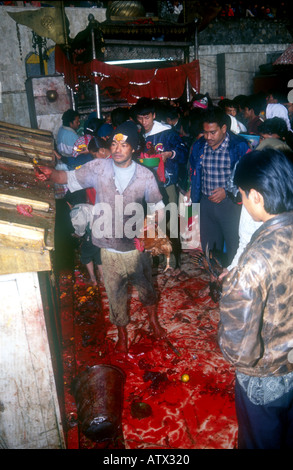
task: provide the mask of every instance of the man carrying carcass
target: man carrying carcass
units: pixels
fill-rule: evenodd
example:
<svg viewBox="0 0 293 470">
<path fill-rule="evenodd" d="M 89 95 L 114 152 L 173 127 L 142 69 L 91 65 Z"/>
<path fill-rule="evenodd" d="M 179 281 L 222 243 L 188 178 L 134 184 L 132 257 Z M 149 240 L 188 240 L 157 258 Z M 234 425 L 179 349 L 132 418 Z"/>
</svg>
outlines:
<svg viewBox="0 0 293 470">
<path fill-rule="evenodd" d="M 96 202 L 93 210 L 92 237 L 93 244 L 100 247 L 105 287 L 109 301 L 110 311 L 110 321 L 118 327 L 118 341 L 115 349 L 126 354 L 128 345 L 127 326 L 130 320 L 127 302 L 128 298 L 128 286 L 129 282 L 137 288 L 140 300 L 146 308 L 150 324 L 155 337 L 160 338 L 166 335 L 165 329 L 161 327 L 157 315 L 157 296 L 152 281 L 151 255 L 145 252 L 141 252 L 135 248 L 134 237 L 143 226 L 144 218 L 143 204 L 147 204 L 148 210 L 153 213 L 158 212 L 159 217 L 163 217 L 165 208 L 155 177 L 151 171 L 135 162 L 132 158 L 139 142 L 138 128 L 133 121 L 127 121 L 117 127 L 112 137 L 111 150 L 112 159 L 96 159 L 87 163 L 78 169 L 69 172 L 59 171 L 46 167 L 39 167 L 44 174 L 39 178 L 44 180 L 48 179 L 58 183 L 67 184 L 71 192 L 84 188 L 93 187 L 96 191 Z M 136 218 L 132 215 L 138 209 L 142 209 Z"/>
</svg>

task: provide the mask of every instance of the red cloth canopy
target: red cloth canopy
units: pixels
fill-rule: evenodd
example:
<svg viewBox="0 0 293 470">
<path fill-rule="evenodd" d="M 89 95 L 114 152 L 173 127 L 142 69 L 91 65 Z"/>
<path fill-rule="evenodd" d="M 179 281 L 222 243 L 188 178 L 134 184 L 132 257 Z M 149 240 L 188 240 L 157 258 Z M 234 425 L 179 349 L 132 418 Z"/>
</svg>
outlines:
<svg viewBox="0 0 293 470">
<path fill-rule="evenodd" d="M 172 99 L 177 99 L 181 97 L 184 92 L 187 78 L 192 89 L 198 93 L 200 88 L 200 74 L 199 61 L 197 60 L 187 64 L 166 68 L 142 70 L 128 69 L 120 66 L 110 65 L 95 59 L 83 65 L 72 65 L 60 47 L 56 45 L 55 52 L 55 68 L 57 72 L 64 75 L 65 83 L 73 89 L 79 82 L 79 77 L 84 77 L 99 85 L 100 89 L 113 88 L 119 91 L 120 97 L 131 104 L 135 104 L 138 99 L 142 97 Z"/>
</svg>

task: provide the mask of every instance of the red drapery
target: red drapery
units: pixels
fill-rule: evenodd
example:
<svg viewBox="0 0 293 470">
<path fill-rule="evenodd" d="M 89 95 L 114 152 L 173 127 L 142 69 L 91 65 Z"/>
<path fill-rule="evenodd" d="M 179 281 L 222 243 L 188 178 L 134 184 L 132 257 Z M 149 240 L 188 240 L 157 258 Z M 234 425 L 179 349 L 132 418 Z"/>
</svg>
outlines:
<svg viewBox="0 0 293 470">
<path fill-rule="evenodd" d="M 113 88 L 120 91 L 120 97 L 127 100 L 128 103 L 133 104 L 141 97 L 173 99 L 179 99 L 183 94 L 185 89 L 187 77 L 191 87 L 195 92 L 199 92 L 200 86 L 200 74 L 199 61 L 197 60 L 187 64 L 166 68 L 142 70 L 129 69 L 122 67 L 113 65 L 109 65 L 96 59 L 86 64 L 80 65 L 72 65 L 60 47 L 56 45 L 55 52 L 55 66 L 56 72 L 63 74 L 67 85 L 74 89 L 79 82 L 79 77 L 84 77 L 99 85 L 100 89 Z M 96 72 L 96 76 L 92 75 Z"/>
</svg>

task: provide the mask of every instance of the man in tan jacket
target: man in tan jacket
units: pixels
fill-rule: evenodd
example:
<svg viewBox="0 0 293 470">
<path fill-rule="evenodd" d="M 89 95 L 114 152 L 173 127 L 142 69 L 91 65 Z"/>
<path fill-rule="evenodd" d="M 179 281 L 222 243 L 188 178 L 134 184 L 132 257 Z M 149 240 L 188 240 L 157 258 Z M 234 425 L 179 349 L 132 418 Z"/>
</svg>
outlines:
<svg viewBox="0 0 293 470">
<path fill-rule="evenodd" d="M 243 204 L 254 220 L 263 222 L 253 235 L 249 243 L 239 259 L 237 266 L 233 268 L 224 280 L 222 296 L 220 304 L 219 344 L 224 356 L 236 369 L 235 403 L 239 428 L 238 443 L 240 449 L 293 449 L 293 260 L 293 161 L 279 151 L 272 149 L 247 153 L 240 159 L 235 173 L 234 182 L 239 188 Z"/>
</svg>

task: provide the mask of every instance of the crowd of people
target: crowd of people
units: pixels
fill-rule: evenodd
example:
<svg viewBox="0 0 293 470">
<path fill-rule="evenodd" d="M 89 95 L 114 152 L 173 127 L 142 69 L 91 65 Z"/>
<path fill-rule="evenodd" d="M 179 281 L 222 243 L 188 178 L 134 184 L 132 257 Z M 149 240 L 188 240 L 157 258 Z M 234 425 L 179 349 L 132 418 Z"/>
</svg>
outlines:
<svg viewBox="0 0 293 470">
<path fill-rule="evenodd" d="M 274 19 L 282 19 L 286 18 L 289 11 L 288 6 L 286 2 L 268 2 L 266 1 L 254 2 L 242 0 L 224 4 L 219 14 L 219 17 L 224 18 L 243 18 Z"/>
<path fill-rule="evenodd" d="M 153 334 L 159 339 L 168 333 L 160 324 L 157 308 L 157 295 L 152 282 L 152 259 L 150 254 L 136 249 L 126 230 L 144 227 L 146 211 L 133 221 L 134 207 L 146 207 L 156 223 L 163 224 L 173 244 L 175 257 L 175 268 L 180 266 L 180 238 L 172 220 L 167 218 L 166 209 L 170 203 L 177 205 L 182 194 L 193 203 L 200 203 L 200 237 L 202 250 L 211 249 L 223 265 L 223 285 L 220 303 L 219 344 L 225 358 L 236 368 L 235 402 L 239 427 L 239 448 L 293 448 L 293 345 L 292 340 L 293 264 L 292 245 L 293 175 L 292 104 L 273 90 L 263 94 L 243 95 L 230 99 L 224 98 L 214 103 L 207 94 L 198 94 L 188 103 L 142 98 L 129 108 L 115 108 L 104 120 L 92 115 L 84 122 L 83 136 L 76 134 L 81 125 L 78 111 L 66 110 L 57 138 L 56 167 L 41 167 L 40 179 L 56 183 L 57 220 L 56 233 L 68 243 L 62 222 L 67 218 L 70 231 L 82 238 L 81 259 L 87 267 L 92 283 L 104 282 L 110 306 L 110 320 L 118 329 L 117 352 L 128 354 L 127 326 L 130 320 L 127 299 L 129 282 L 137 288 L 140 300 L 146 309 Z M 117 226 L 117 212 L 123 228 L 119 236 L 105 230 L 110 218 L 111 227 Z M 150 169 L 144 166 L 142 158 L 159 157 L 159 165 Z M 96 278 L 95 264 L 101 279 Z"/>
</svg>

